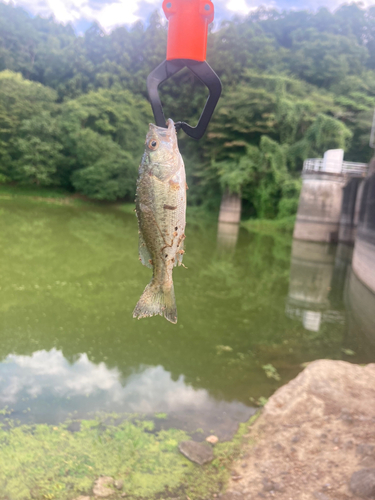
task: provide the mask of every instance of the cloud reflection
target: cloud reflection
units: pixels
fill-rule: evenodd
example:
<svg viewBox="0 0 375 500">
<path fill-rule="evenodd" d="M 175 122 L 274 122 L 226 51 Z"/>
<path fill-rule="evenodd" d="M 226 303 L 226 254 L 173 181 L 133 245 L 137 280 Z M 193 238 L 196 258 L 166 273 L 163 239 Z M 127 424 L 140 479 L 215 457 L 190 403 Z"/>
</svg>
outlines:
<svg viewBox="0 0 375 500">
<path fill-rule="evenodd" d="M 10 354 L 0 366 L 0 407 L 7 406 L 19 414 L 25 413 L 25 409 L 31 407 L 31 417 L 39 413 L 37 420 L 51 422 L 60 420 L 72 412 L 78 412 L 83 416 L 89 412 L 102 411 L 110 411 L 151 414 L 158 412 L 190 414 L 196 413 L 233 415 L 236 420 L 246 419 L 250 408 L 238 402 L 230 403 L 217 401 L 204 389 L 196 389 L 185 384 L 184 377 L 180 376 L 175 382 L 162 366 L 150 367 L 140 367 L 139 372 L 132 375 L 124 381 L 119 370 L 115 368 L 109 368 L 103 363 L 93 364 L 85 353 L 79 355 L 78 359 L 72 364 L 67 361 L 60 350 L 52 349 L 51 351 L 41 350 L 29 356 Z"/>
</svg>

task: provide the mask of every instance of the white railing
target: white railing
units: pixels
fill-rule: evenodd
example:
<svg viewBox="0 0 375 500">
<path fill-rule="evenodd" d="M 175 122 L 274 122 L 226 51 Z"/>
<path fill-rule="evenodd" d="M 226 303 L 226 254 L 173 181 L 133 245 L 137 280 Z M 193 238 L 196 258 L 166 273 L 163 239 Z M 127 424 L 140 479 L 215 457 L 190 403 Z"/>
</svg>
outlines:
<svg viewBox="0 0 375 500">
<path fill-rule="evenodd" d="M 361 176 L 366 174 L 368 168 L 367 164 L 361 163 L 342 161 L 341 166 L 336 162 L 325 161 L 323 158 L 316 158 L 314 159 L 305 159 L 303 167 L 303 172 L 310 172 L 314 171 L 318 172 L 339 173 L 357 175 Z"/>
<path fill-rule="evenodd" d="M 366 164 L 354 162 L 348 162 L 344 161 L 343 164 L 343 168 L 342 166 L 343 173 L 351 173 L 355 174 L 364 175 L 367 173 L 368 165 Z"/>
</svg>

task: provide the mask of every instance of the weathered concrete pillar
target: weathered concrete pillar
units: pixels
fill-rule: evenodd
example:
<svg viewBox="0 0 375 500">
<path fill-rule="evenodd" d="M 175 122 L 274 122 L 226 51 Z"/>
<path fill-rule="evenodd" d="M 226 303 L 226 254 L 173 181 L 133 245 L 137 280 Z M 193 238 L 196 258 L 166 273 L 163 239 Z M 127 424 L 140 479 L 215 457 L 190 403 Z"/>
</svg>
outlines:
<svg viewBox="0 0 375 500">
<path fill-rule="evenodd" d="M 360 186 L 363 185 L 363 179 L 356 177 L 350 179 L 343 189 L 343 195 L 340 220 L 339 233 L 338 240 L 343 243 L 354 244 L 359 214 L 359 208 L 358 199 L 360 199 L 361 191 Z"/>
<path fill-rule="evenodd" d="M 342 189 L 345 183 L 344 176 L 341 174 L 318 171 L 307 172 L 303 173 L 303 184 L 300 197 L 299 204 L 293 238 L 310 241 L 334 243 L 338 241 L 339 227 L 343 192 Z"/>
<path fill-rule="evenodd" d="M 241 214 L 241 198 L 240 194 L 233 194 L 226 190 L 223 195 L 221 203 L 219 218 L 219 222 L 237 224 L 240 222 Z"/>
<path fill-rule="evenodd" d="M 359 219 L 352 264 L 353 270 L 357 277 L 373 292 L 375 292 L 375 156 L 370 164 L 368 175 L 364 185 L 361 206 L 359 215 Z"/>
<path fill-rule="evenodd" d="M 330 307 L 330 302 L 329 297 L 334 267 L 335 257 L 335 248 L 326 243 L 313 242 L 294 240 L 292 250 L 289 291 L 286 312 L 287 316 L 292 317 L 299 318 L 307 330 L 314 331 L 319 331 L 323 313 L 326 310 Z"/>
</svg>

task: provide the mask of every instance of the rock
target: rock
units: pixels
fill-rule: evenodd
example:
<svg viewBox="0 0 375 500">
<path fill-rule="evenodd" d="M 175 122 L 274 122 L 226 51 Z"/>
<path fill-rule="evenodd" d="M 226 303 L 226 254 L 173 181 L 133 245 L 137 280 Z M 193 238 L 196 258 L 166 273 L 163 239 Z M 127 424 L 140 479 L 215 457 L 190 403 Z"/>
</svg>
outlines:
<svg viewBox="0 0 375 500">
<path fill-rule="evenodd" d="M 216 445 L 219 440 L 217 436 L 211 435 L 207 437 L 206 440 L 208 442 L 211 444 Z"/>
<path fill-rule="evenodd" d="M 234 466 L 240 470 L 242 478 L 240 482 L 230 479 L 227 490 L 239 490 L 246 500 L 250 494 L 252 500 L 259 497 L 269 498 L 274 497 L 278 500 L 302 499 L 307 500 L 323 500 L 353 498 L 375 498 L 375 364 L 360 366 L 342 361 L 320 360 L 311 363 L 293 380 L 276 391 L 269 399 L 258 418 L 252 425 L 252 442 L 242 444 L 241 457 L 247 452 L 246 467 L 240 467 L 244 460 L 239 459 Z M 248 495 L 239 485 L 252 488 Z M 365 472 L 357 471 L 365 468 Z"/>
<path fill-rule="evenodd" d="M 269 480 L 268 478 L 264 478 L 262 481 L 263 485 L 263 489 L 268 492 L 274 490 L 274 485 L 273 481 Z"/>
<path fill-rule="evenodd" d="M 360 470 L 353 473 L 350 480 L 350 489 L 354 495 L 364 498 L 375 498 L 375 468 L 365 468 Z"/>
<path fill-rule="evenodd" d="M 364 367 L 341 361 L 319 360 L 311 363 L 293 380 L 279 389 L 268 401 L 264 408 L 263 419 L 274 418 L 278 416 L 284 420 L 288 418 L 289 424 L 303 422 L 308 414 L 310 419 L 327 415 L 326 411 L 338 417 L 347 422 L 352 422 L 354 412 L 369 414 L 369 402 L 373 401 L 372 405 L 375 409 L 375 364 L 371 364 Z M 346 407 L 342 408 L 342 401 L 345 401 Z M 302 411 L 294 411 L 298 406 Z"/>
<path fill-rule="evenodd" d="M 262 482 L 263 486 L 263 490 L 267 492 L 275 491 L 282 492 L 284 489 L 283 485 L 277 482 L 272 481 L 267 478 L 263 478 Z"/>
<path fill-rule="evenodd" d="M 78 432 L 81 430 L 81 422 L 79 421 L 73 421 L 68 425 L 67 430 L 73 433 Z"/>
<path fill-rule="evenodd" d="M 301 438 L 299 434 L 297 434 L 293 436 L 291 440 L 292 443 L 296 443 L 300 441 Z"/>
<path fill-rule="evenodd" d="M 122 480 L 116 480 L 114 483 L 115 488 L 119 490 L 122 490 L 123 489 L 124 481 Z"/>
<path fill-rule="evenodd" d="M 101 498 L 105 498 L 110 496 L 114 494 L 114 490 L 109 487 L 114 485 L 114 479 L 111 477 L 105 476 L 101 476 L 95 481 L 93 489 L 93 492 L 95 496 Z"/>
<path fill-rule="evenodd" d="M 192 441 L 182 441 L 179 445 L 179 449 L 182 454 L 190 460 L 201 465 L 212 461 L 214 457 L 212 449 L 209 445 Z"/>
<path fill-rule="evenodd" d="M 357 455 L 358 454 L 364 456 L 375 456 L 375 446 L 373 445 L 368 444 L 364 443 L 366 444 L 358 444 L 356 448 Z"/>
</svg>

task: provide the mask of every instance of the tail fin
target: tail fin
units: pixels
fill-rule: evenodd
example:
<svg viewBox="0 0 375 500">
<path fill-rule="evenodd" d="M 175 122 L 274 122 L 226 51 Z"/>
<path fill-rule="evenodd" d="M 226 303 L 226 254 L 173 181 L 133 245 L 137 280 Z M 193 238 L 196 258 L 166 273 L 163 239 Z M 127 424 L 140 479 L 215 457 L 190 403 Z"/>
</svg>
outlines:
<svg viewBox="0 0 375 500">
<path fill-rule="evenodd" d="M 174 291 L 173 282 L 170 289 L 166 290 L 160 284 L 156 283 L 152 280 L 147 286 L 144 291 L 133 312 L 133 318 L 137 318 L 139 319 L 156 315 L 164 316 L 169 322 L 176 324 L 177 322 L 177 309 Z"/>
</svg>

